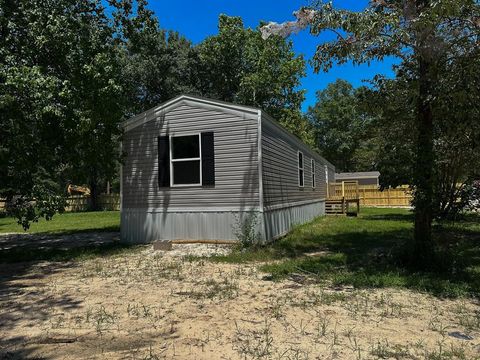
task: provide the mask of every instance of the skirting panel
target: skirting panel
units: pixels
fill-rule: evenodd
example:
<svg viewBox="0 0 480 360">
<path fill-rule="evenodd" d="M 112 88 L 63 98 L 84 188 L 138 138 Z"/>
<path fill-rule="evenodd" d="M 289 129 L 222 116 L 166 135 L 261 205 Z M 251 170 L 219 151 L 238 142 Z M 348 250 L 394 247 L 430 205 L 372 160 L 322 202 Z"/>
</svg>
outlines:
<svg viewBox="0 0 480 360">
<path fill-rule="evenodd" d="M 323 201 L 314 203 L 301 205 L 272 210 L 265 211 L 264 216 L 266 238 L 270 240 L 277 238 L 284 235 L 293 228 L 294 225 L 303 224 L 314 219 L 316 217 L 325 215 L 325 202 Z"/>
<path fill-rule="evenodd" d="M 123 208 L 121 212 L 121 237 L 122 241 L 130 243 L 147 243 L 158 240 L 238 240 L 237 234 L 240 230 L 242 225 L 248 217 L 255 216 L 260 219 L 256 210 L 247 211 L 203 212 L 164 212 L 160 209 L 156 210 L 144 209 L 128 209 Z M 263 239 L 264 233 L 260 220 L 256 224 L 257 231 Z"/>
</svg>

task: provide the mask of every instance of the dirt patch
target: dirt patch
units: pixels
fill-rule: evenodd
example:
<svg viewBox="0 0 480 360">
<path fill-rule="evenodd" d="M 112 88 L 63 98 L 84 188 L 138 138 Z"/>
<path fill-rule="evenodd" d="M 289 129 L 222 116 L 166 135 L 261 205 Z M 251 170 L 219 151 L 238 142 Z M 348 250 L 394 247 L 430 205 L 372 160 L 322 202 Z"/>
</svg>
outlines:
<svg viewBox="0 0 480 360">
<path fill-rule="evenodd" d="M 213 263 L 207 260 L 193 260 L 192 256 L 206 256 L 229 251 L 229 246 L 197 245 L 175 245 L 172 252 L 155 252 L 147 245 L 140 251 L 79 262 L 22 264 L 0 267 L 0 358 L 85 359 L 155 359 L 159 358 L 198 359 L 426 359 L 474 359 L 480 357 L 480 305 L 472 300 L 440 300 L 429 295 L 397 290 L 376 290 L 334 289 L 294 279 L 280 282 L 264 281 L 265 274 L 259 272 L 255 264 L 238 265 Z"/>
<path fill-rule="evenodd" d="M 96 246 L 108 244 L 119 240 L 119 232 L 84 232 L 86 233 L 62 234 L 57 235 L 47 234 L 12 233 L 0 234 L 0 250 L 31 249 L 70 249 L 76 247 L 83 247 Z"/>
</svg>

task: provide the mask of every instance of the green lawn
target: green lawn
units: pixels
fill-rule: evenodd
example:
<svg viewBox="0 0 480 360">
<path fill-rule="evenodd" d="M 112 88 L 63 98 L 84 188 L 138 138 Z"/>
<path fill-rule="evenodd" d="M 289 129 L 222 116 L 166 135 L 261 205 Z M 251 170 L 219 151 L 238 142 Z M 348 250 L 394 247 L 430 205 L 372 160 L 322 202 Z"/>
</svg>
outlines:
<svg viewBox="0 0 480 360">
<path fill-rule="evenodd" d="M 413 213 L 403 209 L 384 209 L 364 208 L 358 218 L 334 217 L 324 217 L 297 228 L 285 237 L 271 245 L 262 247 L 239 249 L 230 255 L 214 258 L 213 261 L 234 262 L 243 262 L 258 261 L 264 262 L 261 268 L 272 275 L 273 280 L 287 277 L 294 273 L 305 275 L 319 282 L 324 282 L 337 286 L 350 285 L 358 288 L 381 287 L 391 287 L 408 288 L 432 293 L 436 295 L 454 297 L 480 294 L 480 216 L 472 215 L 461 221 L 434 225 L 434 235 L 441 245 L 443 260 L 440 268 L 430 272 L 419 272 L 405 265 L 406 244 L 411 237 L 413 230 Z"/>
<path fill-rule="evenodd" d="M 326 283 L 336 286 L 350 285 L 358 288 L 381 287 L 397 287 L 425 291 L 440 296 L 478 296 L 480 292 L 480 215 L 472 215 L 454 223 L 434 223 L 434 235 L 440 244 L 443 260 L 440 268 L 429 272 L 421 272 L 409 268 L 404 261 L 408 240 L 412 238 L 413 217 L 410 211 L 402 209 L 384 209 L 364 208 L 358 217 L 321 217 L 310 223 L 295 228 L 290 234 L 270 245 L 239 249 L 226 256 L 213 257 L 213 261 L 238 263 L 255 261 L 260 263 L 261 269 L 270 274 L 273 280 L 289 277 L 294 273 L 301 274 L 321 283 Z M 85 213 L 68 213 L 57 215 L 50 221 L 42 220 L 31 225 L 29 233 L 50 233 L 54 234 L 90 231 L 119 231 L 119 212 L 87 212 Z M 12 218 L 0 218 L 0 233 L 24 231 Z M 80 249 L 80 256 L 86 249 Z"/>
<path fill-rule="evenodd" d="M 93 231 L 119 231 L 120 217 L 120 212 L 116 211 L 102 211 L 98 212 L 67 213 L 55 215 L 52 220 L 48 221 L 42 219 L 37 223 L 32 223 L 28 233 L 50 233 L 54 234 Z M 0 218 L 0 233 L 24 232 L 23 228 L 18 224 L 14 218 L 8 217 Z"/>
</svg>

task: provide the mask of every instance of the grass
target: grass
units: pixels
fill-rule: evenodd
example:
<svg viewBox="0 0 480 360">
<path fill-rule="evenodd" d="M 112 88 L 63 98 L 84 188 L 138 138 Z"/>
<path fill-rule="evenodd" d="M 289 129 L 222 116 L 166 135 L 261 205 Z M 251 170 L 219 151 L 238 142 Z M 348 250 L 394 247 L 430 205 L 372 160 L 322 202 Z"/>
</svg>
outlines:
<svg viewBox="0 0 480 360">
<path fill-rule="evenodd" d="M 435 271 L 419 271 L 408 268 L 402 260 L 407 244 L 413 233 L 413 217 L 410 211 L 402 209 L 386 209 L 364 208 L 357 218 L 335 217 L 322 217 L 308 224 L 297 227 L 287 236 L 268 246 L 239 249 L 231 254 L 212 258 L 215 261 L 237 263 L 257 261 L 266 262 L 260 267 L 264 271 L 270 273 L 273 280 L 284 278 L 298 273 L 311 277 L 319 282 L 327 282 L 335 286 L 349 285 L 358 288 L 371 288 L 392 287 L 405 288 L 428 292 L 441 297 L 476 296 L 480 293 L 480 215 L 470 215 L 461 221 L 453 223 L 435 223 L 434 228 L 434 235 L 440 244 L 444 262 L 441 267 Z"/>
<path fill-rule="evenodd" d="M 32 223 L 27 233 L 61 234 L 65 234 L 90 231 L 119 231 L 120 217 L 120 212 L 116 211 L 101 211 L 97 212 L 67 213 L 55 215 L 52 220 L 48 221 L 42 219 L 36 223 Z M 17 223 L 16 219 L 10 217 L 0 218 L 0 233 L 16 233 L 14 232 L 24 233 L 22 226 Z"/>
</svg>

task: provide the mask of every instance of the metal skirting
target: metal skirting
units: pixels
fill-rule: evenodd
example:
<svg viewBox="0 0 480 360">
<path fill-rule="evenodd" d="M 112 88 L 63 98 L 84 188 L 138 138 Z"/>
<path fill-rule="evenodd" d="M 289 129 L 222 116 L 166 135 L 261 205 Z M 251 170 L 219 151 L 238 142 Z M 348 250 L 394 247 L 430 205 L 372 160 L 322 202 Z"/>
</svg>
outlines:
<svg viewBox="0 0 480 360">
<path fill-rule="evenodd" d="M 184 211 L 180 212 L 164 212 L 160 209 L 156 210 L 127 209 L 123 208 L 121 215 L 121 240 L 130 243 L 149 243 L 158 240 L 237 240 L 237 234 L 245 219 L 252 216 L 260 217 L 258 210 L 213 212 L 212 211 L 204 212 L 188 212 Z M 262 224 L 259 220 L 256 224 L 257 231 L 264 237 Z"/>
<path fill-rule="evenodd" d="M 320 202 L 288 207 L 267 211 L 264 213 L 265 225 L 265 231 L 267 239 L 274 239 L 284 235 L 296 225 L 303 224 L 314 219 L 316 217 L 325 215 L 325 201 L 318 201 Z"/>
<path fill-rule="evenodd" d="M 156 210 L 146 209 L 122 209 L 121 216 L 121 240 L 130 243 L 148 243 L 158 240 L 238 240 L 238 234 L 246 222 L 252 223 L 260 242 L 277 238 L 284 235 L 296 225 L 305 223 L 325 214 L 325 201 L 264 211 L 263 218 L 257 208 L 245 211 L 197 212 L 164 212 L 160 209 Z M 251 217 L 256 219 L 252 222 Z"/>
</svg>

